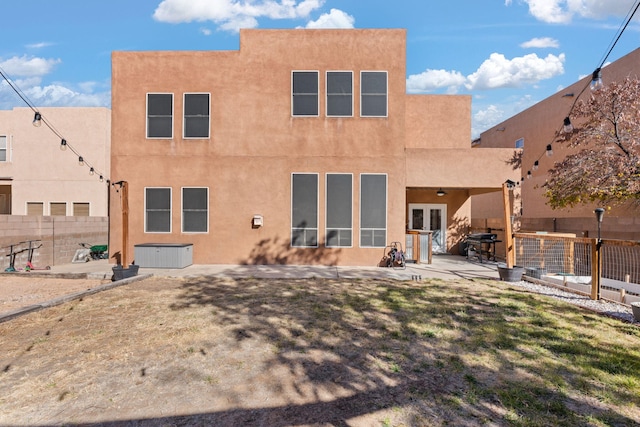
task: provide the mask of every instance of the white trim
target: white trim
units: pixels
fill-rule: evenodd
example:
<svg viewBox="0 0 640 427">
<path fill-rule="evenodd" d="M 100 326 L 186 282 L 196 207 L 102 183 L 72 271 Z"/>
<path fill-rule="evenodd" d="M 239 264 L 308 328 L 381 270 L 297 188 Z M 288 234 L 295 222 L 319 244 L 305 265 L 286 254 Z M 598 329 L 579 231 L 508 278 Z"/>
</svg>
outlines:
<svg viewBox="0 0 640 427">
<path fill-rule="evenodd" d="M 184 92 L 183 94 L 182 119 L 182 138 L 186 140 L 207 140 L 211 139 L 211 92 Z M 209 113 L 208 118 L 208 125 L 207 130 L 208 135 L 205 137 L 186 137 L 186 111 L 185 113 L 186 106 L 186 95 L 208 95 L 208 102 L 209 104 L 208 109 Z"/>
<path fill-rule="evenodd" d="M 150 140 L 169 140 L 173 139 L 174 135 L 175 106 L 174 97 L 175 99 L 174 93 L 168 92 L 147 92 L 145 96 L 145 139 Z M 149 95 L 171 95 L 171 137 L 149 137 L 149 131 L 148 127 L 149 117 L 148 110 L 149 108 L 148 103 Z"/>
<path fill-rule="evenodd" d="M 290 247 L 301 248 L 319 248 L 319 215 L 320 207 L 319 203 L 320 199 L 320 191 L 319 187 L 320 183 L 319 178 L 320 174 L 316 172 L 291 172 L 290 179 L 290 207 L 289 211 L 290 217 Z M 313 230 L 314 228 L 316 231 L 316 245 L 312 246 L 293 246 L 293 230 L 300 228 L 294 227 L 293 220 L 293 179 L 294 175 L 315 175 L 317 179 L 316 180 L 316 204 L 317 208 L 316 213 L 316 222 L 315 227 L 307 227 L 303 230 L 309 229 Z"/>
<path fill-rule="evenodd" d="M 173 210 L 173 191 L 172 187 L 144 187 L 144 202 L 143 206 L 144 226 L 144 234 L 172 234 Z M 168 189 L 170 196 L 170 204 L 169 213 L 170 211 L 169 220 L 169 232 L 159 231 L 147 231 L 147 192 L 146 194 L 147 189 Z"/>
<path fill-rule="evenodd" d="M 325 247 L 332 248 L 354 248 L 354 238 L 357 236 L 354 236 L 354 203 L 353 205 L 354 196 L 353 198 L 354 186 L 353 173 L 339 172 L 327 172 L 325 175 L 325 189 L 324 193 L 325 203 L 325 212 L 324 218 L 325 222 L 324 227 L 324 241 Z M 327 242 L 328 227 L 327 224 L 328 213 L 327 209 L 328 203 L 328 179 L 329 175 L 351 175 L 351 219 L 350 226 L 349 230 L 351 231 L 351 246 L 342 246 L 338 245 L 336 246 L 328 245 Z M 346 228 L 342 228 L 338 230 L 346 230 Z"/>
<path fill-rule="evenodd" d="M 209 187 L 201 186 L 182 186 L 181 189 L 181 195 L 180 199 L 181 207 L 180 214 L 181 212 L 181 234 L 209 234 L 210 224 L 209 218 L 210 216 L 210 194 Z M 202 231 L 190 232 L 184 230 L 184 189 L 206 189 L 207 203 L 207 209 L 206 207 L 207 214 L 207 218 L 206 231 Z"/>
<path fill-rule="evenodd" d="M 389 115 L 389 84 L 388 71 L 384 70 L 360 70 L 360 98 L 359 96 L 360 104 L 360 118 L 387 118 Z M 386 114 L 382 116 L 366 115 L 365 117 L 362 113 L 362 109 L 363 103 L 362 101 L 363 97 L 362 85 L 363 80 L 362 77 L 363 73 L 385 73 L 386 83 L 386 92 L 385 96 L 386 100 L 385 110 Z"/>
<path fill-rule="evenodd" d="M 442 218 L 440 231 L 442 236 L 442 251 L 436 253 L 447 253 L 447 230 L 448 226 L 447 221 L 447 204 L 423 203 L 410 203 L 408 206 L 408 224 L 409 230 L 417 230 L 413 228 L 413 222 L 412 209 L 422 209 L 425 211 L 424 222 L 425 227 L 430 226 L 430 216 L 428 216 L 429 210 L 434 209 L 440 209 L 442 212 Z M 422 231 L 426 229 L 416 231 Z"/>
<path fill-rule="evenodd" d="M 291 117 L 295 118 L 314 117 L 320 117 L 320 108 L 319 110 L 320 102 L 320 74 L 319 70 L 291 70 L 291 85 L 290 89 L 291 105 Z M 317 75 L 317 94 L 316 92 L 317 99 L 317 115 L 298 115 L 294 114 L 294 103 L 293 99 L 294 95 L 293 88 L 293 83 L 294 79 L 293 77 L 295 72 L 315 72 Z"/>
<path fill-rule="evenodd" d="M 325 113 L 326 117 L 337 118 L 341 118 L 348 117 L 346 118 L 354 117 L 354 72 L 351 70 L 327 70 L 325 73 Z M 351 73 L 351 115 L 330 115 L 328 110 L 329 108 L 329 98 L 328 81 L 328 77 L 329 73 Z"/>
</svg>

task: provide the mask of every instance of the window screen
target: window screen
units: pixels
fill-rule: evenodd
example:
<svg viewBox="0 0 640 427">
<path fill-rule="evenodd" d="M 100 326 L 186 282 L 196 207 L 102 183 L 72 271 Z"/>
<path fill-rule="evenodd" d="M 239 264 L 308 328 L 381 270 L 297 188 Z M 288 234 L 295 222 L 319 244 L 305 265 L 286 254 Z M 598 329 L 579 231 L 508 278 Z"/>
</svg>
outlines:
<svg viewBox="0 0 640 427">
<path fill-rule="evenodd" d="M 348 117 L 353 115 L 352 108 L 353 101 L 352 96 L 353 89 L 352 80 L 352 72 L 348 71 L 335 71 L 333 72 L 327 72 L 327 116 L 346 116 Z"/>
<path fill-rule="evenodd" d="M 75 203 L 74 201 L 73 206 L 73 216 L 89 216 L 90 214 L 90 204 L 88 203 L 81 202 Z"/>
<path fill-rule="evenodd" d="M 171 188 L 147 188 L 145 191 L 145 211 L 146 215 L 145 222 L 145 232 L 153 232 L 166 233 L 171 232 Z"/>
<path fill-rule="evenodd" d="M 352 174 L 327 174 L 326 179 L 326 246 L 331 247 L 348 247 L 352 246 Z"/>
<path fill-rule="evenodd" d="M 172 130 L 173 126 L 173 94 L 147 94 L 147 138 L 172 138 L 173 136 Z"/>
<path fill-rule="evenodd" d="M 0 136 L 0 162 L 6 162 L 7 160 L 7 137 L 5 136 Z"/>
<path fill-rule="evenodd" d="M 27 215 L 32 216 L 42 216 L 44 211 L 44 204 L 41 202 L 27 202 Z"/>
<path fill-rule="evenodd" d="M 316 71 L 294 71 L 292 75 L 292 116 L 318 116 L 318 83 L 319 73 Z"/>
<path fill-rule="evenodd" d="M 51 203 L 50 204 L 50 215 L 53 216 L 66 216 L 66 203 L 64 202 L 53 202 Z"/>
<path fill-rule="evenodd" d="M 210 126 L 209 124 L 210 114 L 210 98 L 209 94 L 184 94 L 184 138 L 208 138 Z"/>
<path fill-rule="evenodd" d="M 291 245 L 294 247 L 317 247 L 318 221 L 318 174 L 292 174 L 292 230 Z"/>
<path fill-rule="evenodd" d="M 381 174 L 361 174 L 360 193 L 360 247 L 384 247 L 386 244 L 387 177 Z"/>
<path fill-rule="evenodd" d="M 195 233 L 200 232 L 208 232 L 208 188 L 183 188 L 182 193 L 182 231 Z"/>
<path fill-rule="evenodd" d="M 361 74 L 361 116 L 366 117 L 387 117 L 387 72 L 377 71 L 363 71 Z"/>
</svg>

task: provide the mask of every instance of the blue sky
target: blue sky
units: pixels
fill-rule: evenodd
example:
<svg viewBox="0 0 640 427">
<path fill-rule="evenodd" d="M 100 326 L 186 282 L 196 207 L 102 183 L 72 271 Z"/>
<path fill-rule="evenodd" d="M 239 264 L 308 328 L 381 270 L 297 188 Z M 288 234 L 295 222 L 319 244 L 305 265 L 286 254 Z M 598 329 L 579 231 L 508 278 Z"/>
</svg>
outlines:
<svg viewBox="0 0 640 427">
<path fill-rule="evenodd" d="M 472 137 L 593 72 L 603 59 L 637 0 L 222 0 L 0 0 L 3 22 L 0 28 L 0 66 L 35 106 L 110 106 L 111 52 L 115 50 L 218 50 L 239 49 L 238 28 L 403 28 L 407 30 L 407 89 L 408 93 L 472 94 Z M 640 46 L 639 11 L 606 60 L 610 63 Z M 0 110 L 27 106 L 4 82 L 0 80 Z"/>
</svg>

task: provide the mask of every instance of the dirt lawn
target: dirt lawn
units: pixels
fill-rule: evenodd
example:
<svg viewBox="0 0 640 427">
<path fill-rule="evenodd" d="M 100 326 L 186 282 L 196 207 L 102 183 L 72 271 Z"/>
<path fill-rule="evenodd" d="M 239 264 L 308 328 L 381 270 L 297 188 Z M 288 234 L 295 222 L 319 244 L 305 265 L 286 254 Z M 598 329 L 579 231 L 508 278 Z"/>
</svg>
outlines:
<svg viewBox="0 0 640 427">
<path fill-rule="evenodd" d="M 601 425 L 599 419 L 617 425 L 633 425 L 640 420 L 637 375 L 601 401 L 588 391 L 595 380 L 582 378 L 577 369 L 566 373 L 555 368 L 566 361 L 549 362 L 548 357 L 532 360 L 528 344 L 536 341 L 530 335 L 517 339 L 497 327 L 513 328 L 521 317 L 537 311 L 540 307 L 526 308 L 530 297 L 497 281 L 403 282 L 384 280 L 272 280 L 201 277 L 184 279 L 152 277 L 0 323 L 0 426 L 84 425 L 187 426 L 285 426 L 570 425 Z M 3 277 L 0 281 L 3 290 L 31 290 L 30 296 L 2 295 L 2 309 L 33 302 L 66 286 L 70 292 L 98 285 L 95 281 L 21 278 L 12 284 Z M 587 321 L 578 309 L 561 306 L 560 316 L 575 316 L 590 330 L 602 329 L 610 338 L 621 323 L 591 315 Z M 541 322 L 551 335 L 560 328 Z M 545 300 L 543 310 L 553 310 L 557 307 Z M 516 298 L 502 304 L 504 292 Z M 540 328 L 530 332 L 543 341 Z M 559 401 L 565 411 L 557 416 Z M 523 393 L 515 400 L 508 396 Z"/>
</svg>

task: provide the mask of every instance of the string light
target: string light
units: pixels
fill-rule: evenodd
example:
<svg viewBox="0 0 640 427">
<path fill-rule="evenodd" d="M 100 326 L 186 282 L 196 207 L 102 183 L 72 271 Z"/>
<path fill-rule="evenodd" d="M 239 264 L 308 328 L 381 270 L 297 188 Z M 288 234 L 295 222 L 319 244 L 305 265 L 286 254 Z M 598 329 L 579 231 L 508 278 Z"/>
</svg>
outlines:
<svg viewBox="0 0 640 427">
<path fill-rule="evenodd" d="M 556 134 L 554 138 L 561 132 L 568 133 L 573 132 L 574 127 L 570 120 L 570 116 L 579 99 L 588 86 L 595 92 L 601 89 L 604 85 L 602 78 L 602 68 L 625 30 L 640 7 L 640 0 L 636 0 L 632 6 L 617 34 L 612 41 L 606 53 L 601 60 L 600 65 L 593 71 L 591 80 L 580 92 L 574 99 L 567 115 L 564 119 L 562 127 Z M 546 145 L 546 156 L 550 158 L 553 154 L 552 143 Z M 542 157 L 542 154 L 534 163 L 532 168 L 535 172 L 539 166 L 539 161 Z M 567 96 L 574 97 L 573 93 L 568 93 L 563 95 L 563 97 Z M 530 169 L 527 173 L 527 178 L 532 178 Z M 524 181 L 524 177 L 522 177 L 521 181 Z"/>
<path fill-rule="evenodd" d="M 78 157 L 78 162 L 80 166 L 87 166 L 89 169 L 90 175 L 98 174 L 100 178 L 100 182 L 104 182 L 105 178 L 103 173 L 96 170 L 94 166 L 87 162 L 83 156 L 74 148 L 68 142 L 52 123 L 47 120 L 22 91 L 6 74 L 0 66 L 0 75 L 9 86 L 18 96 L 34 113 L 34 118 L 32 124 L 36 127 L 41 127 L 43 123 L 60 139 L 60 143 L 59 147 L 61 151 L 65 151 L 68 149 Z M 111 181 L 107 179 L 107 185 Z"/>
</svg>

